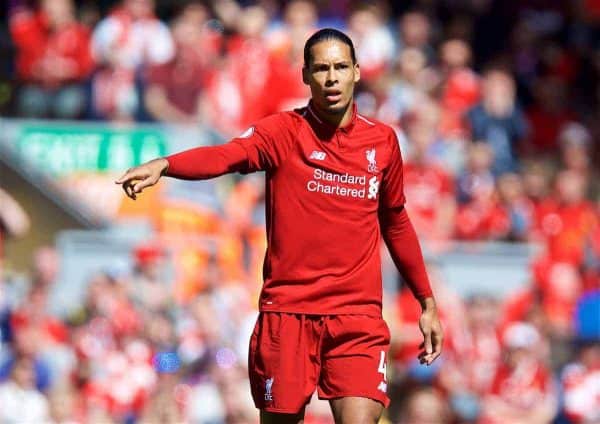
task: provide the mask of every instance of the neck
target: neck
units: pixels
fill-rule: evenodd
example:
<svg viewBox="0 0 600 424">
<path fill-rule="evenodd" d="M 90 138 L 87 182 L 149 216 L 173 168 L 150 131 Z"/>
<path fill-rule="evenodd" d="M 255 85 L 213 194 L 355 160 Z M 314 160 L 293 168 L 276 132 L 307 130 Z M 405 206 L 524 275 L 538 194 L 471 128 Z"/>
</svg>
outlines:
<svg viewBox="0 0 600 424">
<path fill-rule="evenodd" d="M 353 99 L 352 97 L 344 109 L 343 113 L 338 113 L 334 114 L 325 112 L 319 109 L 317 105 L 313 102 L 313 108 L 321 120 L 335 127 L 339 128 L 343 128 L 351 122 L 353 115 Z"/>
</svg>

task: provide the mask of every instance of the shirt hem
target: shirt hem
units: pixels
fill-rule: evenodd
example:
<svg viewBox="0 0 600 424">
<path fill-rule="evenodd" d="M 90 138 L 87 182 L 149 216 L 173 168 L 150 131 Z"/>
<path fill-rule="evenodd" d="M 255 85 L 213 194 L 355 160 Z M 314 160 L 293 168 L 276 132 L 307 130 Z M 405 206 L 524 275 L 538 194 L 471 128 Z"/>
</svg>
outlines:
<svg viewBox="0 0 600 424">
<path fill-rule="evenodd" d="M 343 309 L 329 310 L 318 310 L 289 307 L 280 307 L 268 305 L 259 305 L 259 312 L 272 312 L 307 315 L 360 315 L 369 316 L 377 318 L 383 318 L 381 308 L 375 307 L 344 307 Z M 372 310 L 377 308 L 379 310 Z"/>
</svg>

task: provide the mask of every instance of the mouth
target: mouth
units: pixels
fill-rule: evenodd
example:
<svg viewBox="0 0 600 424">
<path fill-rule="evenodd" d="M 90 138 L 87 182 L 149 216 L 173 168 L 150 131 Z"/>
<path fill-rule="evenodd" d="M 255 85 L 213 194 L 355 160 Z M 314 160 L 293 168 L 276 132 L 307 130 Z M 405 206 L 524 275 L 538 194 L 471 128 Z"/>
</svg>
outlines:
<svg viewBox="0 0 600 424">
<path fill-rule="evenodd" d="M 325 98 L 328 102 L 332 103 L 336 103 L 340 101 L 342 96 L 342 92 L 339 90 L 325 90 L 324 92 Z"/>
</svg>

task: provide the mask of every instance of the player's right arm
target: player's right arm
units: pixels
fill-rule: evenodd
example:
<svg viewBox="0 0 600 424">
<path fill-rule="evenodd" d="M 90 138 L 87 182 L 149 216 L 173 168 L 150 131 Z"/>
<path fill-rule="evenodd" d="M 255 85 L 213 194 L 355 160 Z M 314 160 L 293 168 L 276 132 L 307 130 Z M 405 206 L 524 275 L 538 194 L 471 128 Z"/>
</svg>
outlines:
<svg viewBox="0 0 600 424">
<path fill-rule="evenodd" d="M 240 136 L 223 145 L 198 147 L 184 151 L 162 158 L 156 159 L 130 169 L 115 182 L 121 184 L 127 196 L 135 200 L 137 194 L 141 193 L 144 188 L 155 185 L 162 176 L 166 176 L 189 180 L 203 180 L 213 178 L 224 174 L 236 172 L 246 173 L 276 168 L 285 158 L 291 144 L 294 125 L 290 116 L 286 114 L 276 114 L 261 120 L 256 125 L 251 127 Z"/>
</svg>

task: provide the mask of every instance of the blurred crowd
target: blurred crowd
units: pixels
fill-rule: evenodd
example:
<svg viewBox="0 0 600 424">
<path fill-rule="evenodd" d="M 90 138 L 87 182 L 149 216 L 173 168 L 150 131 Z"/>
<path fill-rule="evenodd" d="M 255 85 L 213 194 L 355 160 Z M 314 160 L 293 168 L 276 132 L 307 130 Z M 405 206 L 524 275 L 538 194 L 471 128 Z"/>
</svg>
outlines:
<svg viewBox="0 0 600 424">
<path fill-rule="evenodd" d="M 451 240 L 529 242 L 541 246 L 523 289 L 502 299 L 482 294 L 462 299 L 446 285 L 434 261 L 428 266 L 448 338 L 442 360 L 429 368 L 417 364 L 419 306 L 401 283 L 384 310 L 392 331 L 389 373 L 392 402 L 387 419 L 394 423 L 588 423 L 600 421 L 600 197 L 598 167 L 600 128 L 600 2 L 484 1 L 453 0 L 400 2 L 336 0 L 155 2 L 148 0 L 99 1 L 41 0 L 35 4 L 14 0 L 7 15 L 12 62 L 10 87 L 0 89 L 0 97 L 16 117 L 105 120 L 115 122 L 152 121 L 211 127 L 227 139 L 266 114 L 303 105 L 310 95 L 301 80 L 302 50 L 306 37 L 319 27 L 332 26 L 345 30 L 355 42 L 362 78 L 355 97 L 362 113 L 395 126 L 402 147 L 407 208 L 420 238 L 432 256 L 450 247 Z M 243 423 L 256 421 L 246 374 L 247 342 L 254 320 L 263 248 L 263 188 L 259 178 L 241 179 L 229 193 L 219 214 L 210 213 L 194 231 L 208 235 L 218 247 L 209 257 L 177 256 L 196 279 L 176 289 L 162 272 L 173 250 L 185 248 L 187 243 L 174 242 L 166 220 L 156 225 L 161 242 L 143 244 L 132 250 L 133 269 L 103 269 L 90 278 L 84 304 L 64 320 L 46 313 L 49 295 L 57 277 L 59 259 L 53 248 L 43 247 L 34 254 L 31 281 L 23 286 L 6 277 L 0 284 L 0 421 L 109 422 L 162 422 Z M 26 232 L 26 219 L 13 202 L 0 202 L 0 238 Z M 329 423 L 328 406 L 313 400 L 306 423 Z"/>
</svg>

